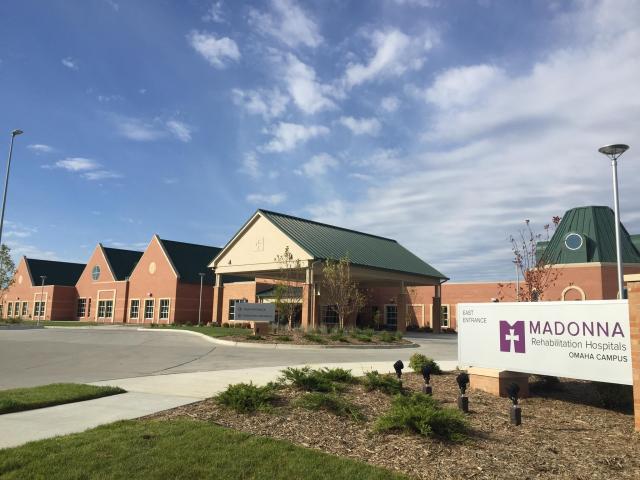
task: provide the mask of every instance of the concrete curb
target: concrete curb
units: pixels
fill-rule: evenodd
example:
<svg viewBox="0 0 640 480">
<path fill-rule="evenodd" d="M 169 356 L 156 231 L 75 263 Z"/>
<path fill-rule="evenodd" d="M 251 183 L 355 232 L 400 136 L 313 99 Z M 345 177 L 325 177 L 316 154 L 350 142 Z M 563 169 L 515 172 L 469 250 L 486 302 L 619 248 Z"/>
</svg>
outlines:
<svg viewBox="0 0 640 480">
<path fill-rule="evenodd" d="M 14 325 L 0 325 L 0 330 L 26 330 L 37 329 L 41 329 L 45 328 L 44 326 L 26 325 L 21 325 L 18 324 Z"/>
<path fill-rule="evenodd" d="M 225 346 L 245 348 L 264 349 L 296 350 L 305 349 L 309 350 L 337 349 L 352 349 L 356 350 L 361 349 L 395 349 L 418 348 L 421 346 L 415 343 L 398 345 L 305 345 L 294 345 L 278 343 L 268 344 L 255 344 L 247 342 L 240 342 L 224 340 L 209 336 L 201 333 L 188 330 L 168 329 L 138 328 L 137 331 L 170 332 L 176 332 L 195 335 L 200 337 L 212 343 Z"/>
</svg>

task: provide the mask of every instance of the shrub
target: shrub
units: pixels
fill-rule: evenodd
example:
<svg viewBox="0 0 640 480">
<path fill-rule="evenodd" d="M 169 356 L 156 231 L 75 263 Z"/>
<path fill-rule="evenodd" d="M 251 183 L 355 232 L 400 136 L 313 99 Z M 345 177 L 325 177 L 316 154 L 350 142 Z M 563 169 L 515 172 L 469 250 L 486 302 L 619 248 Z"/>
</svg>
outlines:
<svg viewBox="0 0 640 480">
<path fill-rule="evenodd" d="M 356 381 L 355 377 L 352 375 L 351 370 L 340 368 L 336 368 L 330 369 L 325 367 L 317 372 L 322 376 L 330 380 L 331 381 L 343 383 L 355 383 Z"/>
<path fill-rule="evenodd" d="M 283 383 L 288 383 L 298 388 L 308 391 L 326 392 L 333 391 L 335 387 L 331 379 L 326 376 L 321 374 L 319 370 L 313 370 L 307 366 L 302 368 L 294 368 L 290 367 L 282 371 L 282 375 L 280 379 Z"/>
<path fill-rule="evenodd" d="M 453 441 L 459 441 L 463 440 L 468 429 L 467 420 L 461 412 L 452 408 L 442 408 L 433 397 L 420 393 L 415 393 L 410 396 L 404 396 L 398 395 L 393 399 L 391 409 L 377 420 L 374 426 L 374 430 L 380 432 L 392 430 L 402 430 L 415 432 L 424 436 L 434 436 Z"/>
<path fill-rule="evenodd" d="M 633 411 L 633 387 L 629 385 L 615 384 L 600 382 L 594 382 L 594 386 L 602 406 L 609 409 L 625 411 Z"/>
<path fill-rule="evenodd" d="M 265 338 L 259 335 L 255 335 L 249 334 L 251 335 L 246 335 L 245 338 L 247 340 L 262 340 Z"/>
<path fill-rule="evenodd" d="M 276 391 L 277 387 L 273 382 L 261 387 L 257 386 L 252 383 L 237 383 L 239 384 L 229 385 L 227 389 L 214 397 L 215 401 L 220 404 L 231 408 L 240 413 L 252 413 L 261 410 L 267 410 L 271 407 L 273 402 L 277 398 Z"/>
<path fill-rule="evenodd" d="M 223 323 L 222 326 L 222 328 L 230 328 L 230 324 L 228 323 Z"/>
<path fill-rule="evenodd" d="M 431 358 L 419 353 L 414 353 L 410 358 L 409 365 L 416 374 L 421 374 L 423 367 L 427 365 L 431 367 L 431 373 L 437 375 L 442 373 L 442 372 L 438 364 Z"/>
<path fill-rule="evenodd" d="M 303 338 L 309 341 L 320 344 L 325 344 L 327 343 L 325 339 L 320 335 L 316 333 L 307 333 L 303 335 Z"/>
<path fill-rule="evenodd" d="M 396 341 L 396 338 L 395 334 L 388 332 L 384 332 L 379 335 L 379 338 L 382 343 L 383 342 L 388 343 L 392 343 Z"/>
<path fill-rule="evenodd" d="M 290 336 L 286 335 L 279 335 L 277 338 L 277 340 L 281 341 L 288 342 L 292 341 L 292 338 Z"/>
<path fill-rule="evenodd" d="M 344 338 L 344 334 L 342 332 L 339 332 L 331 334 L 329 338 L 333 341 L 340 341 Z"/>
<path fill-rule="evenodd" d="M 362 381 L 365 389 L 370 391 L 374 390 L 378 390 L 388 394 L 398 394 L 402 393 L 402 383 L 391 374 L 381 375 L 376 371 L 366 373 Z"/>
<path fill-rule="evenodd" d="M 296 401 L 296 405 L 306 409 L 315 410 L 324 409 L 338 416 L 349 417 L 355 421 L 362 421 L 365 417 L 357 406 L 345 399 L 334 393 L 315 392 L 311 392 L 305 394 Z"/>
</svg>

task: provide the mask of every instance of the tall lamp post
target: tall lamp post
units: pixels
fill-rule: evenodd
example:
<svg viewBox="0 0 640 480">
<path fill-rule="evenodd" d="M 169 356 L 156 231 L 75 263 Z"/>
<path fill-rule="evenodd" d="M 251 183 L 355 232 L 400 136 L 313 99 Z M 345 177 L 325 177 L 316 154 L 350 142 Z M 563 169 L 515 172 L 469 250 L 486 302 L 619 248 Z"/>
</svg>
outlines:
<svg viewBox="0 0 640 480">
<path fill-rule="evenodd" d="M 40 275 L 41 281 L 41 292 L 38 315 L 37 324 L 39 327 L 40 318 L 44 315 L 45 311 L 43 307 L 44 290 L 44 286 L 46 278 L 47 278 L 46 275 L 42 275 L 41 277 Z"/>
<path fill-rule="evenodd" d="M 0 216 L 0 246 L 2 242 L 2 233 L 5 211 L 6 200 L 7 196 L 7 192 L 9 177 L 13 146 L 15 137 L 23 133 L 23 130 L 16 129 L 11 132 L 11 138 L 9 154 L 8 158 L 4 189 L 3 197 L 2 208 Z"/>
<path fill-rule="evenodd" d="M 203 281 L 205 274 L 206 273 L 199 273 L 200 279 L 200 294 L 199 299 L 198 320 L 198 326 L 201 326 L 201 320 L 202 300 L 203 285 Z"/>
<path fill-rule="evenodd" d="M 621 249 L 621 234 L 620 227 L 619 204 L 617 165 L 617 160 L 623 153 L 629 149 L 629 146 L 624 144 L 613 144 L 601 147 L 598 151 L 610 158 L 612 167 L 613 179 L 614 206 L 615 222 L 616 251 L 617 261 L 617 271 L 619 298 L 623 299 L 626 297 L 623 286 L 623 271 Z"/>
</svg>

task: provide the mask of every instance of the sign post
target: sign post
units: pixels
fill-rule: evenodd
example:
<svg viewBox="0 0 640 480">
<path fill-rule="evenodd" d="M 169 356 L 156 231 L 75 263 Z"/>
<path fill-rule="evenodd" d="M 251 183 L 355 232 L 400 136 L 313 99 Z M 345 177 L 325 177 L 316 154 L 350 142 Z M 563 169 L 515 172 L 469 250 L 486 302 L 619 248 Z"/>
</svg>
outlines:
<svg viewBox="0 0 640 480">
<path fill-rule="evenodd" d="M 640 432 L 640 274 L 634 275 L 626 275 L 624 278 L 627 284 L 628 293 L 629 311 L 631 354 L 633 389 L 633 398 L 635 421 L 635 430 Z"/>
</svg>

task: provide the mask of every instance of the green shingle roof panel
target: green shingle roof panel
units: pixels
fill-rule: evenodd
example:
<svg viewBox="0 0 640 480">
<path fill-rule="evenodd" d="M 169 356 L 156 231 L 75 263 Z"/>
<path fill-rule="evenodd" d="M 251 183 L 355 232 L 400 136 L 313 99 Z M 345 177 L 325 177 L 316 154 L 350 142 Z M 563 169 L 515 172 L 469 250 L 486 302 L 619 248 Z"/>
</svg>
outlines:
<svg viewBox="0 0 640 480">
<path fill-rule="evenodd" d="M 630 237 L 631 241 L 638 252 L 640 253 L 640 234 L 636 234 L 634 235 L 630 235 Z"/>
<path fill-rule="evenodd" d="M 448 278 L 394 240 L 325 224 L 288 215 L 264 210 L 258 211 L 306 251 L 316 259 L 326 259 L 337 260 L 347 255 L 352 263 L 356 265 L 432 277 L 440 279 Z"/>
<path fill-rule="evenodd" d="M 24 258 L 26 262 L 34 283 L 34 285 L 41 285 L 41 276 L 46 276 L 44 284 L 47 285 L 73 286 L 76 284 L 86 266 L 85 264 L 35 259 Z"/>
<path fill-rule="evenodd" d="M 116 280 L 120 281 L 128 278 L 142 256 L 143 252 L 137 251 L 106 247 L 102 247 L 109 263 L 113 270 Z"/>
<path fill-rule="evenodd" d="M 175 241 L 160 239 L 171 261 L 178 272 L 181 280 L 188 283 L 200 283 L 200 278 L 199 273 L 206 273 L 203 282 L 208 285 L 213 285 L 215 281 L 215 276 L 212 271 L 208 266 L 209 264 L 221 250 L 221 248 Z"/>
<path fill-rule="evenodd" d="M 616 255 L 615 222 L 614 212 L 608 207 L 602 206 L 588 206 L 570 209 L 564 215 L 553 236 L 544 250 L 544 255 L 547 262 L 557 264 L 592 262 L 613 263 L 617 261 Z M 634 245 L 630 236 L 625 227 L 621 223 L 621 240 L 622 258 L 624 263 L 640 263 L 640 253 Z M 579 250 L 573 251 L 566 247 L 565 240 L 570 233 L 580 234 L 585 240 L 583 245 Z"/>
</svg>

